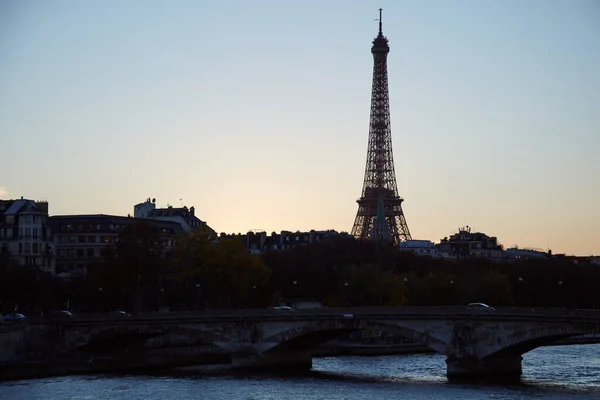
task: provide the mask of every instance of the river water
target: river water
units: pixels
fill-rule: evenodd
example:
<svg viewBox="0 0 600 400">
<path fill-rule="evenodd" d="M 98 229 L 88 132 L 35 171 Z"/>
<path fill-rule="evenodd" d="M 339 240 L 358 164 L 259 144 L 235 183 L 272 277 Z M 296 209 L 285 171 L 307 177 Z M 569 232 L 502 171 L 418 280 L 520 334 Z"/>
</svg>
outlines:
<svg viewBox="0 0 600 400">
<path fill-rule="evenodd" d="M 445 375 L 445 357 L 433 354 L 369 357 L 314 358 L 313 370 L 304 374 L 293 375 L 234 373 L 214 368 L 185 377 L 159 376 L 72 376 L 0 383 L 0 400 L 7 400 L 102 400 L 106 399 L 131 400 L 225 399 L 230 400 L 315 400 L 319 399 L 336 400 L 415 399 L 461 399 L 600 399 L 600 345 L 574 345 L 570 346 L 542 347 L 525 354 L 523 361 L 523 377 L 517 383 L 461 383 L 449 382 Z"/>
</svg>

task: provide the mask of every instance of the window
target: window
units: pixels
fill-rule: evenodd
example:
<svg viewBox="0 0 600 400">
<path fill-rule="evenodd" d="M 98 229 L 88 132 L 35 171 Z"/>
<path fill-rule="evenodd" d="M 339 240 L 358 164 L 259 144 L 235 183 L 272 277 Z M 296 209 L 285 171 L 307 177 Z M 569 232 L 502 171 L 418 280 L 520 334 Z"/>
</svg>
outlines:
<svg viewBox="0 0 600 400">
<path fill-rule="evenodd" d="M 21 254 L 22 254 L 22 243 L 19 243 L 18 248 L 18 253 Z"/>
<path fill-rule="evenodd" d="M 24 249 L 24 253 L 28 254 L 30 251 L 30 243 L 25 243 Z"/>
<path fill-rule="evenodd" d="M 85 255 L 84 249 L 77 249 L 77 257 L 79 258 L 83 258 Z"/>
<path fill-rule="evenodd" d="M 59 249 L 58 252 L 58 257 L 66 257 L 66 250 L 64 249 Z"/>
<path fill-rule="evenodd" d="M 67 243 L 68 241 L 68 237 L 66 236 L 59 236 L 59 243 Z"/>
<path fill-rule="evenodd" d="M 76 243 L 77 241 L 77 236 L 70 236 L 69 239 L 69 243 Z"/>
<path fill-rule="evenodd" d="M 96 237 L 94 236 L 87 236 L 87 242 L 90 243 L 95 243 L 96 241 Z"/>
<path fill-rule="evenodd" d="M 86 256 L 89 257 L 94 257 L 94 249 L 92 248 L 88 248 L 86 251 Z"/>
<path fill-rule="evenodd" d="M 37 239 L 38 235 L 38 228 L 34 228 L 32 229 L 33 233 L 33 238 L 36 239 Z"/>
<path fill-rule="evenodd" d="M 32 250 L 33 253 L 36 254 L 38 253 L 38 245 L 37 243 L 33 243 Z"/>
<path fill-rule="evenodd" d="M 85 243 L 86 239 L 86 236 L 80 235 L 82 236 L 78 236 L 78 243 Z"/>
<path fill-rule="evenodd" d="M 0 229 L 0 238 L 4 238 L 5 234 L 5 233 L 4 229 Z"/>
</svg>

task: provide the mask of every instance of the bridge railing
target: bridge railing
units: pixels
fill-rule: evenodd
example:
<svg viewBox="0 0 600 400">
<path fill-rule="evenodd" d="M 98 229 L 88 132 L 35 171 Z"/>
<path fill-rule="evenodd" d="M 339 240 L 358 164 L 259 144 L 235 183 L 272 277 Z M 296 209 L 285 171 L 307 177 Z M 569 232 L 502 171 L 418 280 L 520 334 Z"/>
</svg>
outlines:
<svg viewBox="0 0 600 400">
<path fill-rule="evenodd" d="M 134 322 L 160 323 L 193 321 L 256 320 L 266 320 L 275 319 L 279 320 L 302 319 L 310 320 L 321 319 L 346 319 L 350 318 L 361 319 L 369 318 L 374 319 L 429 318 L 433 319 L 446 318 L 471 318 L 537 320 L 600 320 L 600 310 L 579 310 L 521 307 L 498 307 L 494 313 L 474 313 L 469 311 L 463 306 L 391 306 L 389 307 L 358 307 L 301 309 L 288 311 L 284 310 L 262 309 L 225 309 L 215 310 L 135 313 L 129 316 L 117 314 L 98 313 L 76 315 L 72 319 L 54 321 L 61 324 L 129 323 Z M 48 323 L 47 319 L 37 322 Z M 36 323 L 35 319 L 29 322 Z"/>
</svg>

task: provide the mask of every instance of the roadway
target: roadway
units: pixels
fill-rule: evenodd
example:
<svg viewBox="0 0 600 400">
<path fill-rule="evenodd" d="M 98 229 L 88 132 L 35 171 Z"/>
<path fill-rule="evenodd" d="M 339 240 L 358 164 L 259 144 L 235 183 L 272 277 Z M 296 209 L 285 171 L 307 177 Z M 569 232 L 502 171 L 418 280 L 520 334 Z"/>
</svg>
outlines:
<svg viewBox="0 0 600 400">
<path fill-rule="evenodd" d="M 594 310 L 537 308 L 523 307 L 497 307 L 495 312 L 481 312 L 469 311 L 463 306 L 408 306 L 404 307 L 362 307 L 299 309 L 295 310 L 249 309 L 226 309 L 212 310 L 132 313 L 131 315 L 124 315 L 108 313 L 92 313 L 75 315 L 71 318 L 54 320 L 62 325 L 79 325 L 83 324 L 100 325 L 104 323 L 113 323 L 117 321 L 127 321 L 131 323 L 175 323 L 190 322 L 253 321 L 278 320 L 387 319 L 470 319 L 517 320 L 559 322 L 600 322 L 600 311 Z M 46 324 L 50 321 L 46 318 L 28 318 L 28 324 Z"/>
</svg>

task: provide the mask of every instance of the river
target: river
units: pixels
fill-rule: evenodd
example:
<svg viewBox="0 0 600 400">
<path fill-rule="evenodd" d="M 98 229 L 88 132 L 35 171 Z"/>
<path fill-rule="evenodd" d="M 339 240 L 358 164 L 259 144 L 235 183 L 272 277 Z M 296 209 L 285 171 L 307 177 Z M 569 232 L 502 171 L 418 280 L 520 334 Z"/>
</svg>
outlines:
<svg viewBox="0 0 600 400">
<path fill-rule="evenodd" d="M 102 400 L 106 399 L 125 400 L 202 399 L 253 400 L 310 400 L 325 399 L 329 400 L 422 399 L 432 400 L 483 399 L 600 399 L 600 344 L 547 347 L 539 348 L 524 355 L 522 379 L 515 383 L 463 383 L 449 382 L 445 375 L 445 358 L 439 355 L 429 354 L 395 356 L 318 358 L 314 359 L 312 372 L 294 375 L 234 373 L 221 370 L 217 367 L 183 377 L 163 376 L 73 376 L 6 382 L 0 384 L 0 400 Z"/>
</svg>

